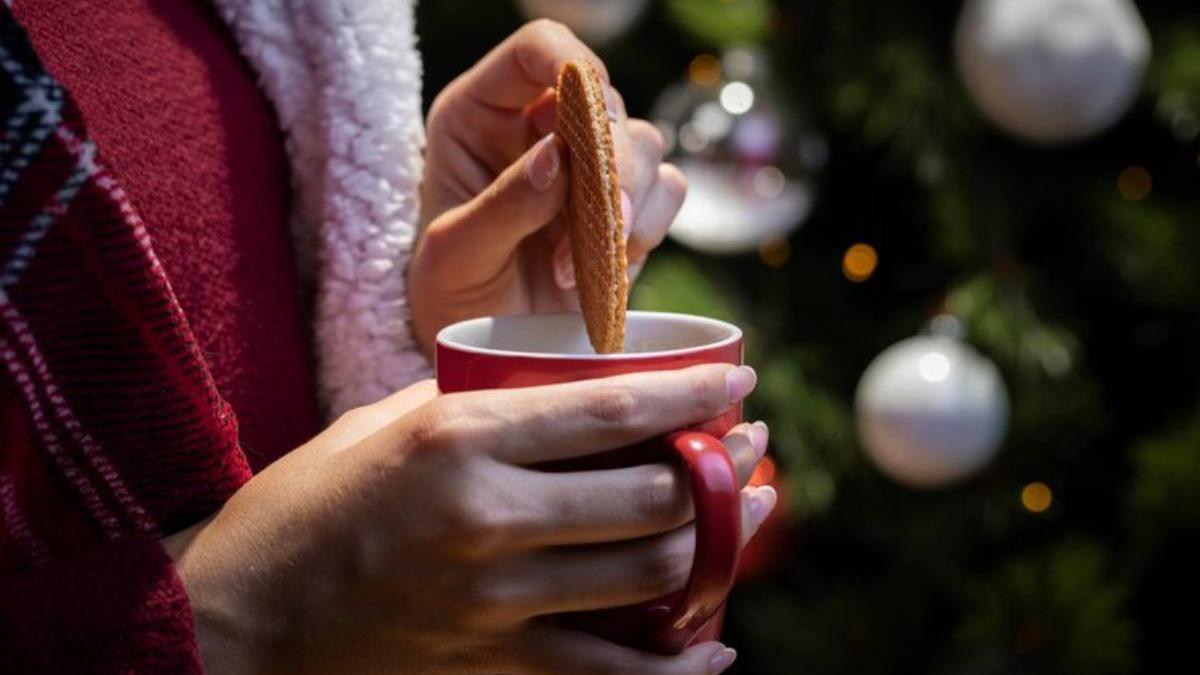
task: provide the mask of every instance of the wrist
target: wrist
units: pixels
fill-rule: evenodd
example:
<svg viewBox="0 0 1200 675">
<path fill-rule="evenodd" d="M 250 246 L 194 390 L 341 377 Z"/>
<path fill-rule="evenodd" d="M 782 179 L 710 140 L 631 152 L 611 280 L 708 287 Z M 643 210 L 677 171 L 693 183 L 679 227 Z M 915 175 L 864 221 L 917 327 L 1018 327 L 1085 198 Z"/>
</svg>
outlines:
<svg viewBox="0 0 1200 675">
<path fill-rule="evenodd" d="M 184 530 L 168 535 L 159 541 L 175 564 L 175 570 L 187 595 L 194 621 L 194 636 L 205 672 L 220 674 L 254 672 L 247 641 L 238 638 L 238 633 L 230 622 L 221 618 L 235 614 L 229 609 L 220 609 L 231 607 L 222 589 L 216 587 L 207 579 L 214 566 L 205 563 L 197 542 L 212 523 L 215 515 Z"/>
<path fill-rule="evenodd" d="M 185 556 L 190 546 L 201 529 L 211 521 L 211 517 L 192 526 L 178 532 L 163 537 L 160 542 L 164 549 L 176 564 L 177 570 L 181 559 Z"/>
</svg>

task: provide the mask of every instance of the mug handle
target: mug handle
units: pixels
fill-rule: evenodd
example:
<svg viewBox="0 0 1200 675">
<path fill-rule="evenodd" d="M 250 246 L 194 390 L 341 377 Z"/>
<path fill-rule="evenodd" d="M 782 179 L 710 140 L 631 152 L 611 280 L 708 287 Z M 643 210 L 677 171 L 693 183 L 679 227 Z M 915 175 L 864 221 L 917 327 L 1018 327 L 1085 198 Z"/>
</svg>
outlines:
<svg viewBox="0 0 1200 675">
<path fill-rule="evenodd" d="M 684 589 L 671 597 L 671 603 L 654 606 L 651 610 L 662 615 L 661 622 L 655 622 L 660 628 L 653 642 L 658 647 L 676 653 L 683 650 L 723 606 L 734 580 L 740 552 L 741 522 L 740 488 L 736 472 L 728 451 L 718 439 L 708 433 L 687 430 L 669 433 L 661 439 L 687 466 L 694 503 L 696 539 L 693 565 Z"/>
</svg>

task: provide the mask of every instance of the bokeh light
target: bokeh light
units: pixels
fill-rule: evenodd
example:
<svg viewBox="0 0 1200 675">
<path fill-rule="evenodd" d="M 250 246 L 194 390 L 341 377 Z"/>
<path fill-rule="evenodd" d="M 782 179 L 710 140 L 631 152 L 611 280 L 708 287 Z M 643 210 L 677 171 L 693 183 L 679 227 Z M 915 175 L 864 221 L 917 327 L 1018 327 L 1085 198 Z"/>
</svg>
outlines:
<svg viewBox="0 0 1200 675">
<path fill-rule="evenodd" d="M 705 53 L 694 57 L 688 67 L 688 75 L 690 82 L 698 86 L 707 87 L 715 86 L 721 80 L 721 66 L 720 61 L 715 55 Z"/>
<path fill-rule="evenodd" d="M 755 194 L 762 198 L 771 199 L 778 197 L 783 191 L 786 186 L 786 177 L 779 168 L 767 165 L 756 170 L 752 180 Z"/>
<path fill-rule="evenodd" d="M 1031 513 L 1041 513 L 1050 508 L 1053 500 L 1052 492 L 1048 485 L 1039 481 L 1028 483 L 1023 489 L 1020 497 L 1022 506 Z"/>
<path fill-rule="evenodd" d="M 789 241 L 783 238 L 765 240 L 759 247 L 759 255 L 762 262 L 767 266 L 773 268 L 783 267 L 791 257 L 791 247 Z"/>
<path fill-rule="evenodd" d="M 1152 177 L 1146 169 L 1140 166 L 1130 166 L 1120 172 L 1117 182 L 1118 190 L 1123 198 L 1130 201 L 1140 201 L 1148 197 L 1152 190 Z"/>
<path fill-rule="evenodd" d="M 868 244 L 858 243 L 850 247 L 846 252 L 843 259 L 843 273 L 848 280 L 855 282 L 864 282 L 872 276 L 878 264 L 878 256 L 874 248 Z"/>
<path fill-rule="evenodd" d="M 746 82 L 735 81 L 729 83 L 722 87 L 719 98 L 722 107 L 731 114 L 737 115 L 744 114 L 752 108 L 754 103 L 754 91 Z"/>
</svg>

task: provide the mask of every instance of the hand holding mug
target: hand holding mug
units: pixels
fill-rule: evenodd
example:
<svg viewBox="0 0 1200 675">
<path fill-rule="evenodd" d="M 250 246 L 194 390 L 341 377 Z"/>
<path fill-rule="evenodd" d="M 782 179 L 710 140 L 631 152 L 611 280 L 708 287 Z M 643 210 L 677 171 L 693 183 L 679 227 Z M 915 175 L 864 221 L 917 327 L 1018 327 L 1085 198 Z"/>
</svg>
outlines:
<svg viewBox="0 0 1200 675">
<path fill-rule="evenodd" d="M 730 378 L 753 373 L 742 366 L 744 336 L 736 326 L 713 319 L 679 314 L 633 311 L 627 313 L 623 353 L 594 354 L 581 315 L 574 313 L 489 317 L 460 322 L 441 331 L 437 337 L 436 369 L 439 389 L 447 393 L 584 381 L 618 374 L 670 370 L 705 364 L 737 365 Z M 719 439 L 741 423 L 741 398 L 736 396 L 719 414 L 673 429 L 672 433 L 621 447 L 617 452 L 555 459 L 557 470 L 581 471 L 640 465 L 654 461 L 669 461 L 687 473 L 695 508 L 695 555 L 684 589 L 632 606 L 568 615 L 561 621 L 626 646 L 667 654 L 677 653 L 694 643 L 719 638 L 726 599 L 734 580 L 743 540 L 738 492 L 747 478 L 736 474 L 727 449 Z"/>
<path fill-rule="evenodd" d="M 667 372 L 650 372 L 556 385 L 438 396 L 427 382 L 344 416 L 325 432 L 253 478 L 210 520 L 167 540 L 195 612 L 199 642 L 208 672 L 310 671 L 482 673 L 715 673 L 727 667 L 731 654 L 715 642 L 700 643 L 675 656 L 648 655 L 545 620 L 548 615 L 626 605 L 662 596 L 685 585 L 695 544 L 692 505 L 684 477 L 675 465 L 658 463 L 596 471 L 549 473 L 534 468 L 544 463 L 605 452 L 720 416 L 753 389 L 753 371 L 727 364 L 711 364 Z M 766 448 L 765 427 L 741 424 L 724 436 L 742 486 Z M 775 502 L 771 488 L 747 488 L 741 491 L 742 539 L 749 538 Z"/>
</svg>

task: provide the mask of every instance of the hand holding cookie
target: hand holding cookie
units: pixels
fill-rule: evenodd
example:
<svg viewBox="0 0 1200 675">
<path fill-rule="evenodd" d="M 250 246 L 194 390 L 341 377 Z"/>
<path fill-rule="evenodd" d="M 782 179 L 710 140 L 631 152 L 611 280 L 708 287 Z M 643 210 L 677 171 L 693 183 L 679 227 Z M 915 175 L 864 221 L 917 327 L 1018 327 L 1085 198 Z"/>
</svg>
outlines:
<svg viewBox="0 0 1200 675">
<path fill-rule="evenodd" d="M 662 240 L 683 199 L 687 184 L 678 169 L 662 162 L 663 140 L 652 124 L 627 117 L 621 97 L 612 86 L 603 63 L 564 26 L 545 20 L 528 23 L 440 93 L 429 113 L 427 161 L 422 184 L 422 234 L 409 266 L 409 306 L 418 342 L 428 351 L 438 330 L 455 321 L 476 316 L 575 310 L 581 306 L 566 216 L 574 166 L 564 140 L 558 132 L 558 75 L 565 63 L 582 59 L 594 68 L 605 107 L 617 176 L 614 200 L 622 220 L 629 279 L 635 278 L 650 251 Z"/>
</svg>

